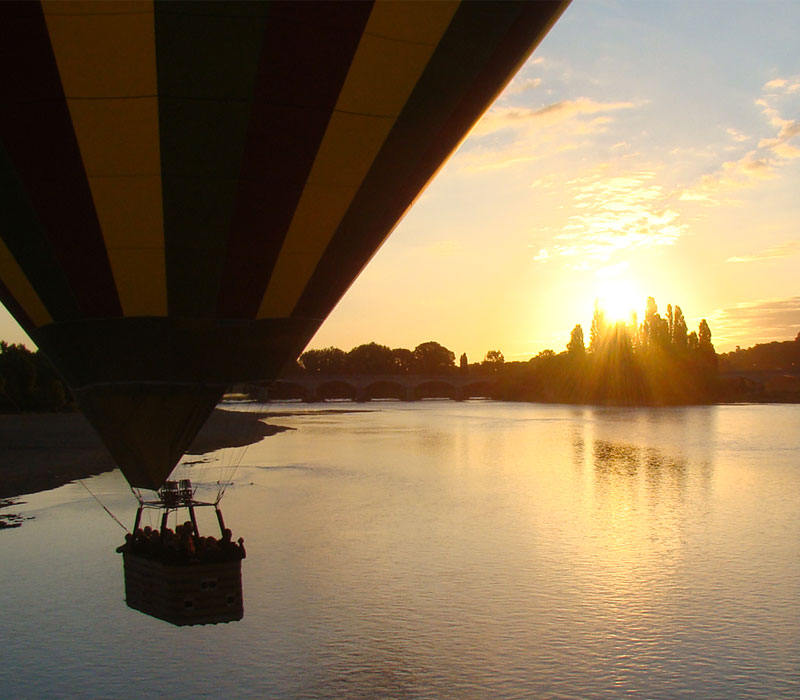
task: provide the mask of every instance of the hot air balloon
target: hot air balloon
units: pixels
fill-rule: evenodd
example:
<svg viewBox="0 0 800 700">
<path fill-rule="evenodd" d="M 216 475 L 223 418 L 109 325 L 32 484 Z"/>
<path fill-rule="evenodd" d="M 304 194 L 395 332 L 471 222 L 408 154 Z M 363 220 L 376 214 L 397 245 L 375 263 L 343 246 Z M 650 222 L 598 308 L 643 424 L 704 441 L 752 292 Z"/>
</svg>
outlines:
<svg viewBox="0 0 800 700">
<path fill-rule="evenodd" d="M 63 376 L 132 487 L 159 489 L 229 384 L 273 379 L 302 349 L 426 184 L 564 10 L 566 2 L 42 2 L 0 2 L 0 300 Z"/>
</svg>

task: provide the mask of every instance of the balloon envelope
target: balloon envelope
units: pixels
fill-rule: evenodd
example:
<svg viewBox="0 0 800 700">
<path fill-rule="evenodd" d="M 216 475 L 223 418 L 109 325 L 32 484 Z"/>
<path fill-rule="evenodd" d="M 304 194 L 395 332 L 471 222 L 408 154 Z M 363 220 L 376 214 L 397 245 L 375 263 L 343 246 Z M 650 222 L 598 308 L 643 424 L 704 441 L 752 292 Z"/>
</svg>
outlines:
<svg viewBox="0 0 800 700">
<path fill-rule="evenodd" d="M 295 358 L 428 181 L 564 10 L 565 2 L 0 2 L 0 299 L 61 372 L 133 487 L 160 487 L 229 383 L 274 378 L 286 362 Z"/>
</svg>

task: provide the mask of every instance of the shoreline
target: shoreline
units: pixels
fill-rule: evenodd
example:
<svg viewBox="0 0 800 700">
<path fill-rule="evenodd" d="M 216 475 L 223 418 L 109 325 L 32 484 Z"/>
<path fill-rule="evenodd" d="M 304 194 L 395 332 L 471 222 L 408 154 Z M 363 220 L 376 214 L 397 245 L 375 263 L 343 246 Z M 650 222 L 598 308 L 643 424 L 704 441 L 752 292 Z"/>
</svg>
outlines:
<svg viewBox="0 0 800 700">
<path fill-rule="evenodd" d="M 13 499 L 56 488 L 71 482 L 114 470 L 116 466 L 107 450 L 88 422 L 80 412 L 63 413 L 18 413 L 0 414 L 0 510 L 13 504 Z M 293 428 L 271 424 L 264 421 L 298 414 L 288 406 L 283 410 L 248 412 L 216 408 L 186 452 L 189 455 L 199 455 L 225 448 L 246 446 L 276 434 Z M 771 401 L 755 400 L 752 396 L 749 400 L 723 401 L 703 405 L 758 405 L 799 403 L 782 397 Z M 353 408 L 317 409 L 315 413 L 361 412 L 369 408 Z M 649 404 L 643 408 L 660 407 Z"/>
<path fill-rule="evenodd" d="M 80 412 L 64 413 L 28 413 L 0 414 L 0 508 L 7 507 L 20 497 L 56 488 L 71 482 L 114 470 L 116 465 L 95 431 Z M 274 416 L 265 412 L 228 411 L 216 408 L 187 451 L 187 455 L 197 455 L 228 447 L 239 447 L 251 444 L 291 428 L 266 423 L 261 419 Z"/>
</svg>

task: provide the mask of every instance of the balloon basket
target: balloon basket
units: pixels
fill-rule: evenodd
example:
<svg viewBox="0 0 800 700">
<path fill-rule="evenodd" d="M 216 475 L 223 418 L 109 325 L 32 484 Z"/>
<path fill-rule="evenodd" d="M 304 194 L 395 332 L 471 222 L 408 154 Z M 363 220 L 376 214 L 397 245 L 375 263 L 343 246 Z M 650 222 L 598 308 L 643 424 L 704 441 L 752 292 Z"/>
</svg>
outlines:
<svg viewBox="0 0 800 700">
<path fill-rule="evenodd" d="M 200 563 L 171 565 L 140 555 L 123 552 L 126 603 L 130 608 L 178 626 L 213 624 L 242 620 L 243 616 L 243 603 L 241 569 L 241 560 L 204 564 Z"/>
<path fill-rule="evenodd" d="M 158 491 L 158 499 L 147 501 L 140 498 L 133 533 L 126 535 L 126 542 L 116 550 L 123 554 L 126 604 L 131 608 L 178 626 L 212 624 L 241 620 L 243 616 L 241 561 L 245 556 L 243 541 L 233 542 L 230 530 L 226 529 L 218 504 L 195 501 L 190 480 L 168 482 Z M 200 536 L 194 508 L 210 505 L 215 508 L 220 531 L 220 538 Z M 158 509 L 161 513 L 161 528 L 139 528 L 144 509 Z M 172 531 L 167 526 L 169 514 L 187 508 L 190 519 Z"/>
</svg>

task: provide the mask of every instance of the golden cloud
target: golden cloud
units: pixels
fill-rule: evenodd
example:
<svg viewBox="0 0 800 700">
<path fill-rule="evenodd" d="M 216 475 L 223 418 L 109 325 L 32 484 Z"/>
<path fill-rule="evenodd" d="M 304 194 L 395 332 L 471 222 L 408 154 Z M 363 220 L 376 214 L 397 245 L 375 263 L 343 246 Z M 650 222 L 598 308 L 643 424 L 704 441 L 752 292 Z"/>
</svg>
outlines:
<svg viewBox="0 0 800 700">
<path fill-rule="evenodd" d="M 728 258 L 725 262 L 734 263 L 751 262 L 765 260 L 779 259 L 793 256 L 800 253 L 800 240 L 793 240 L 764 250 L 753 254 L 742 256 L 736 256 Z"/>
<path fill-rule="evenodd" d="M 490 109 L 472 130 L 470 136 L 481 137 L 506 129 L 524 129 L 553 127 L 587 116 L 634 108 L 635 104 L 631 102 L 599 102 L 586 97 L 577 99 L 561 101 L 537 109 L 511 106 L 496 106 Z"/>
<path fill-rule="evenodd" d="M 725 161 L 715 172 L 704 176 L 692 187 L 685 190 L 679 198 L 683 201 L 698 201 L 715 204 L 719 203 L 718 196 L 730 190 L 753 187 L 763 181 L 778 178 L 783 165 L 788 161 L 800 157 L 800 149 L 790 142 L 800 134 L 800 121 L 785 119 L 775 104 L 784 96 L 800 91 L 800 83 L 794 78 L 775 78 L 764 85 L 764 94 L 754 100 L 774 132 L 759 139 L 757 147 L 735 160 Z M 733 128 L 727 128 L 726 132 L 738 144 L 750 139 Z"/>
<path fill-rule="evenodd" d="M 747 345 L 775 341 L 794 340 L 800 328 L 800 296 L 783 299 L 760 300 L 740 303 L 735 306 L 715 311 L 708 319 L 715 335 L 715 342 L 718 348 L 724 344 L 732 345 L 736 344 Z"/>
<path fill-rule="evenodd" d="M 542 262 L 555 258 L 565 258 L 571 269 L 588 269 L 592 266 L 605 265 L 618 254 L 633 250 L 674 244 L 678 238 L 686 232 L 688 227 L 678 221 L 679 215 L 670 203 L 671 197 L 654 181 L 656 174 L 650 169 L 610 177 L 604 172 L 568 182 L 565 187 L 574 191 L 572 198 L 574 214 L 570 216 L 547 250 L 548 255 L 535 258 Z"/>
</svg>

